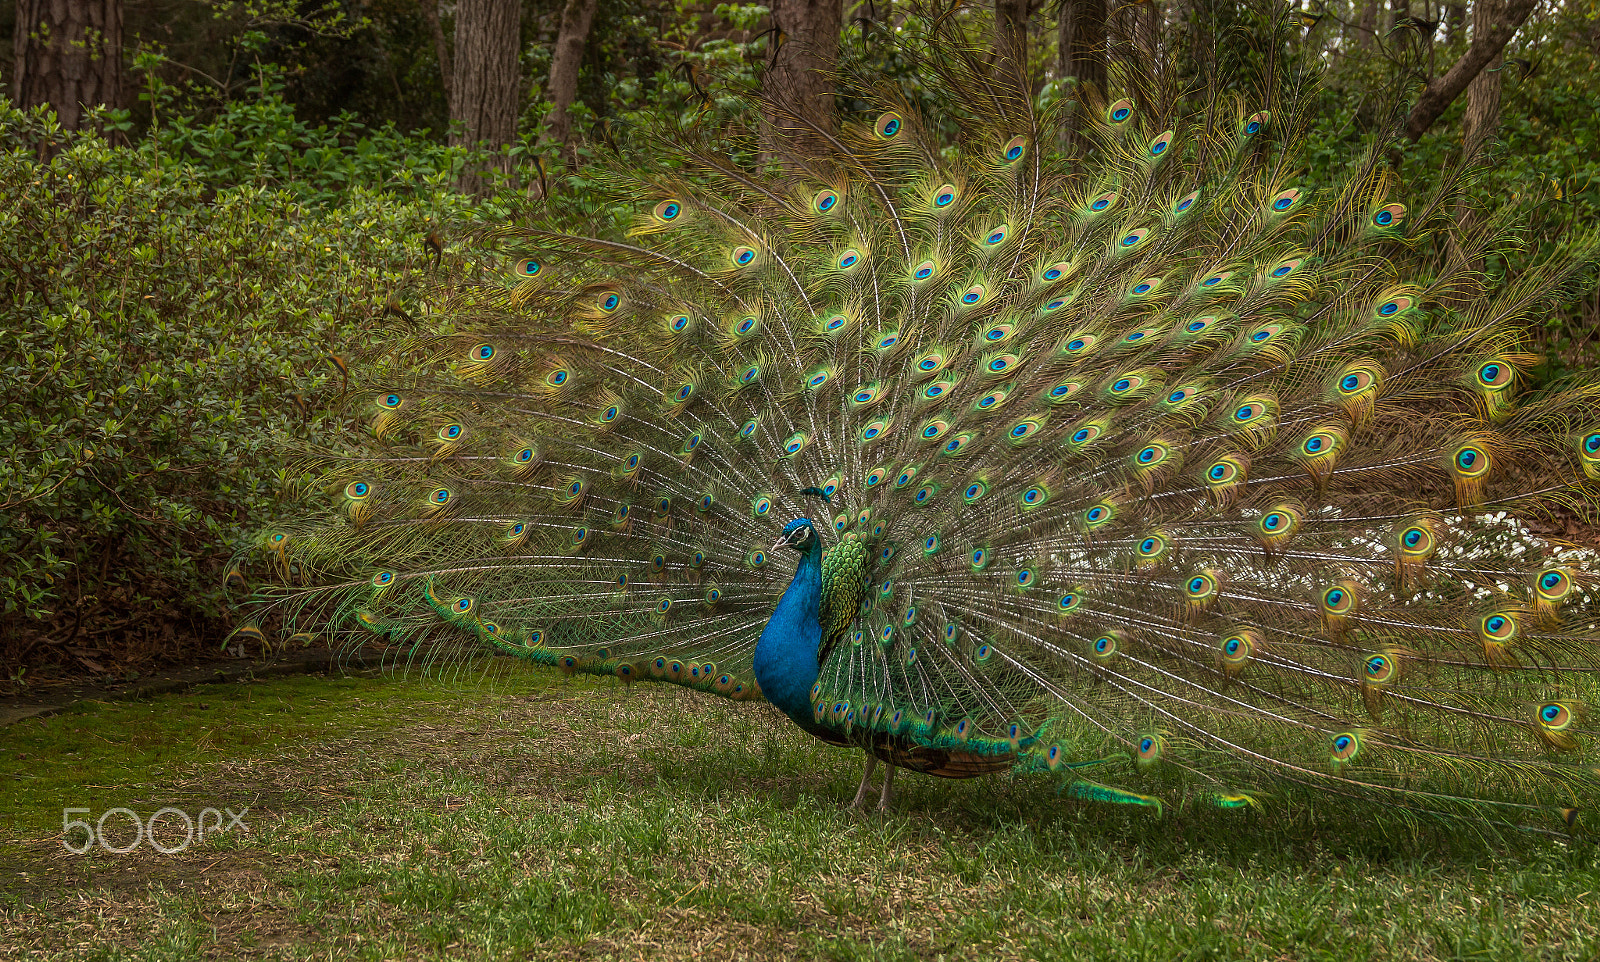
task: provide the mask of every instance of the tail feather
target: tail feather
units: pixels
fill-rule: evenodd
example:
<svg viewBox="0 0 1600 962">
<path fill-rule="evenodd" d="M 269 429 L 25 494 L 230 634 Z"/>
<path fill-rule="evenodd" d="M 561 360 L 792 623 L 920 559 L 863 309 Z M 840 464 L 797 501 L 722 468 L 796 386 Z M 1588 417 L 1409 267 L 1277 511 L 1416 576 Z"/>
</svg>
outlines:
<svg viewBox="0 0 1600 962">
<path fill-rule="evenodd" d="M 1056 150 L 1062 112 L 1037 112 L 954 48 L 936 66 L 945 86 L 928 95 L 971 121 L 956 151 L 938 141 L 939 122 L 895 92 L 835 134 L 789 113 L 808 136 L 784 176 L 747 171 L 691 133 L 654 142 L 650 174 L 617 159 L 596 177 L 616 190 L 628 222 L 585 238 L 546 224 L 471 235 L 426 292 L 428 325 L 395 324 L 391 343 L 349 369 L 371 435 L 307 457 L 322 499 L 253 549 L 277 582 L 261 594 L 265 617 L 402 646 L 487 647 L 566 670 L 672 682 L 738 698 L 756 697 L 752 651 L 789 573 L 770 547 L 783 523 L 829 502 L 819 523 L 870 547 L 867 598 L 814 688 L 815 726 L 897 765 L 953 778 L 1010 768 L 1073 777 L 1060 748 L 1089 740 L 1132 759 L 1134 781 L 1181 771 L 1221 807 L 1251 806 L 1281 790 L 1315 789 L 1415 811 L 1519 823 L 1568 818 L 1597 788 L 1589 738 L 1600 632 L 1593 552 L 1534 536 L 1519 519 L 1592 515 L 1600 489 L 1600 426 L 1592 377 L 1530 391 L 1534 362 L 1517 328 L 1590 274 L 1596 239 L 1570 236 L 1519 277 L 1491 278 L 1478 264 L 1521 237 L 1508 213 L 1451 223 L 1472 171 L 1460 166 L 1421 186 L 1394 176 L 1375 142 L 1327 192 L 1300 186 L 1306 79 L 1285 63 L 1264 79 L 1258 103 L 1125 72 L 1075 106 L 1083 133 L 1070 156 Z M 1073 781 L 1074 796 L 1145 804 L 1145 793 Z"/>
</svg>

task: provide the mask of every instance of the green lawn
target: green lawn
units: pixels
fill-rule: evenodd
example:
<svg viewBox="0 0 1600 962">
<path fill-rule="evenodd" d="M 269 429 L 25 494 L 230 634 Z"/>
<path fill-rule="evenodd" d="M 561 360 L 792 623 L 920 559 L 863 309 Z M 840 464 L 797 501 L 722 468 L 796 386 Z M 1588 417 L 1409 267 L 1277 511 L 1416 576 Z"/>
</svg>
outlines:
<svg viewBox="0 0 1600 962">
<path fill-rule="evenodd" d="M 444 684 L 395 677 L 299 678 L 204 688 L 147 702 L 95 704 L 0 731 L 0 958 L 876 959 L 1057 958 L 1593 959 L 1600 951 L 1600 877 L 1592 845 L 1536 836 L 1489 842 L 1362 809 L 1272 803 L 1243 813 L 1098 807 L 1059 798 L 1047 781 L 1017 778 L 956 784 L 902 775 L 897 812 L 885 819 L 843 812 L 859 774 L 859 757 L 809 741 L 764 705 L 740 705 L 690 693 L 515 673 L 487 682 Z M 188 811 L 248 807 L 246 825 L 168 856 L 144 844 L 125 854 L 70 855 L 61 844 L 62 809 L 125 806 L 146 817 L 167 804 Z M 106 825 L 114 846 L 132 839 L 132 824 L 116 815 Z"/>
</svg>

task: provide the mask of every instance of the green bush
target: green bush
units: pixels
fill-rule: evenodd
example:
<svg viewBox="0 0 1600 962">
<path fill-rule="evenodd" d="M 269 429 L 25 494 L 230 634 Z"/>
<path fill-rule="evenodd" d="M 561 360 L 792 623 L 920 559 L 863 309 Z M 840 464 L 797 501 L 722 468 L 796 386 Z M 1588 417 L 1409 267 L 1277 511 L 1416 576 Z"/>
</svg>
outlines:
<svg viewBox="0 0 1600 962">
<path fill-rule="evenodd" d="M 175 117 L 149 132 L 141 147 L 147 163 L 180 163 L 209 185 L 272 184 L 309 203 L 335 203 L 355 186 L 411 193 L 428 185 L 437 185 L 462 165 L 467 152 L 428 140 L 426 131 L 405 135 L 390 124 L 369 130 L 352 115 L 340 114 L 330 124 L 313 126 L 296 117 L 293 107 L 275 93 L 254 100 L 230 102 L 215 118 L 205 122 L 189 117 Z"/>
<path fill-rule="evenodd" d="M 172 156 L 155 163 L 149 147 L 115 148 L 99 137 L 63 134 L 44 111 L 22 112 L 0 100 L 0 301 L 0 550 L 0 669 L 11 675 L 19 664 L 66 658 L 67 653 L 114 662 L 177 652 L 184 639 L 224 637 L 223 566 L 242 536 L 269 516 L 279 488 L 276 444 L 304 427 L 341 387 L 340 377 L 326 357 L 379 317 L 389 296 L 425 264 L 421 241 L 431 226 L 468 217 L 467 201 L 447 190 L 448 166 L 417 169 L 404 195 L 351 185 L 341 192 L 282 188 L 261 165 L 197 166 Z M 317 170 L 359 169 L 361 146 L 352 143 Z M 277 135 L 245 132 L 247 144 Z"/>
</svg>

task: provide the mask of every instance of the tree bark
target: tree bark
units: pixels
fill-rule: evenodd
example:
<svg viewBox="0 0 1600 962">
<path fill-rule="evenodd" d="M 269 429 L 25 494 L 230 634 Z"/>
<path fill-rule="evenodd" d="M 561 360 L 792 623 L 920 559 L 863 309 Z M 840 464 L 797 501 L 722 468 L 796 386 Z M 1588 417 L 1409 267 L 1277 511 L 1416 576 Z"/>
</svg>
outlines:
<svg viewBox="0 0 1600 962">
<path fill-rule="evenodd" d="M 1106 0 L 1063 0 L 1058 27 L 1059 31 L 1058 54 L 1059 73 L 1064 78 L 1076 78 L 1080 85 L 1091 84 L 1103 89 L 1105 85 L 1107 28 L 1106 23 Z"/>
<path fill-rule="evenodd" d="M 85 108 L 102 104 L 116 107 L 121 104 L 122 14 L 120 0 L 17 0 L 14 30 L 14 77 L 11 94 L 18 107 L 50 104 L 63 128 L 76 129 L 83 125 Z"/>
<path fill-rule="evenodd" d="M 762 78 L 762 93 L 777 106 L 763 109 L 760 136 L 762 160 L 780 160 L 790 149 L 815 143 L 816 136 L 805 131 L 806 124 L 828 132 L 835 131 L 833 71 L 837 65 L 842 18 L 842 0 L 773 0 L 770 4 L 774 34 L 769 42 L 777 47 Z"/>
<path fill-rule="evenodd" d="M 994 0 L 993 80 L 1016 98 L 1026 97 L 1031 92 L 1027 81 L 1029 0 Z"/>
<path fill-rule="evenodd" d="M 1500 50 L 1496 52 L 1484 70 L 1473 77 L 1467 87 L 1467 104 L 1463 121 L 1463 143 L 1468 156 L 1475 155 L 1498 127 L 1502 84 L 1502 75 L 1499 71 L 1491 72 L 1489 68 L 1498 67 L 1503 62 Z M 1501 3 L 1496 0 L 1476 0 L 1472 12 L 1474 37 L 1491 30 L 1500 11 Z"/>
<path fill-rule="evenodd" d="M 459 0 L 456 7 L 454 60 L 450 102 L 451 146 L 483 145 L 495 150 L 510 143 L 515 134 L 520 88 L 519 60 L 521 0 Z M 487 185 L 481 171 L 470 169 L 464 171 L 459 186 L 465 192 L 479 192 Z"/>
<path fill-rule="evenodd" d="M 1365 51 L 1373 48 L 1379 23 L 1379 16 L 1380 0 L 1366 0 L 1362 8 L 1361 17 L 1357 30 L 1356 41 L 1357 47 Z"/>
<path fill-rule="evenodd" d="M 1078 89 L 1089 85 L 1103 92 L 1106 85 L 1107 25 L 1106 0 L 1062 0 L 1058 24 L 1058 73 L 1064 79 L 1075 79 Z M 1064 147 L 1071 149 L 1083 124 L 1083 107 L 1080 95 L 1080 105 L 1064 131 Z"/>
<path fill-rule="evenodd" d="M 1444 18 L 1446 30 L 1445 38 L 1447 43 L 1453 43 L 1461 39 L 1465 30 L 1467 14 L 1467 5 L 1463 2 L 1459 3 L 1453 2 L 1446 5 Z"/>
<path fill-rule="evenodd" d="M 556 144 L 565 163 L 570 167 L 576 163 L 576 152 L 569 109 L 576 96 L 582 59 L 586 42 L 599 0 L 567 0 L 564 7 L 552 61 L 546 95 L 552 107 L 547 119 L 543 142 Z"/>
<path fill-rule="evenodd" d="M 434 46 L 442 80 L 442 84 L 447 104 L 452 101 L 453 71 L 449 45 L 445 37 L 439 12 L 439 0 L 420 0 L 423 16 L 428 25 Z"/>
<path fill-rule="evenodd" d="M 1486 18 L 1490 21 L 1485 29 L 1479 29 L 1476 16 L 1472 41 L 1465 53 L 1444 75 L 1430 82 L 1418 98 L 1407 119 L 1405 135 L 1415 143 L 1449 106 L 1490 63 L 1500 56 L 1503 48 L 1530 14 L 1538 0 L 1506 0 Z"/>
</svg>

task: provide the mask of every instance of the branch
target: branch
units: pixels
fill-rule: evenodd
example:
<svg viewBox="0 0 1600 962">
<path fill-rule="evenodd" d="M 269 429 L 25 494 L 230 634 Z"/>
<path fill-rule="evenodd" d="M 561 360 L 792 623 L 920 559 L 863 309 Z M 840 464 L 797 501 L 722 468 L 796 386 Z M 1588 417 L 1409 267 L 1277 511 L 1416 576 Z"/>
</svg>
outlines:
<svg viewBox="0 0 1600 962">
<path fill-rule="evenodd" d="M 1509 0 L 1500 11 L 1495 21 L 1486 31 L 1475 35 L 1467 51 L 1443 76 L 1429 83 L 1418 99 L 1407 119 L 1405 136 L 1414 143 L 1423 135 L 1482 70 L 1498 57 L 1506 44 L 1532 12 L 1538 0 Z"/>
</svg>

